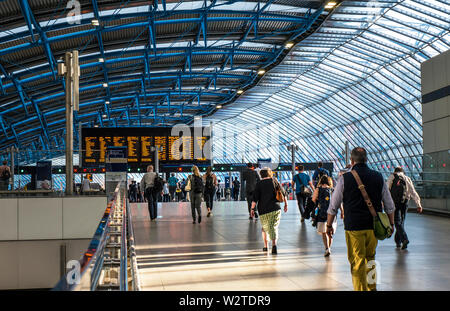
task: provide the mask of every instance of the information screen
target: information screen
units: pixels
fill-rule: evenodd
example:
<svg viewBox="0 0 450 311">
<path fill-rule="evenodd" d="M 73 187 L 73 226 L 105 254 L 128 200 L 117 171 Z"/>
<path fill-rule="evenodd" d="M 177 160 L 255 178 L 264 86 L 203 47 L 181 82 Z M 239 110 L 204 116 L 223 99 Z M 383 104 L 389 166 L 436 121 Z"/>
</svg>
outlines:
<svg viewBox="0 0 450 311">
<path fill-rule="evenodd" d="M 82 144 L 83 154 L 81 163 L 83 167 L 92 167 L 100 165 L 104 165 L 105 161 L 107 147 L 114 146 L 127 146 L 128 163 L 144 166 L 155 162 L 154 153 L 151 149 L 155 146 L 159 148 L 158 155 L 161 164 L 184 164 L 188 163 L 197 164 L 209 164 L 211 156 L 210 144 L 205 144 L 210 138 L 210 127 L 199 129 L 190 128 L 190 135 L 186 128 L 178 133 L 170 128 L 82 128 Z"/>
</svg>

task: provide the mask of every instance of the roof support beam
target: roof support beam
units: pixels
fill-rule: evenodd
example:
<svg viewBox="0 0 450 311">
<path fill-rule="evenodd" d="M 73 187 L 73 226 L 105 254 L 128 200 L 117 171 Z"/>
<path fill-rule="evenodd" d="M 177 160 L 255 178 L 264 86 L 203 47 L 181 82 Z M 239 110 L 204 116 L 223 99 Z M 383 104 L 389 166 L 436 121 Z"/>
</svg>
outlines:
<svg viewBox="0 0 450 311">
<path fill-rule="evenodd" d="M 30 30 L 30 35 L 34 38 L 33 32 L 30 27 L 32 23 L 40 36 L 39 43 L 43 45 L 45 52 L 54 79 L 55 81 L 57 76 L 55 70 L 55 61 L 52 53 L 50 48 L 49 41 L 46 34 L 42 29 L 37 21 L 36 21 L 28 2 L 28 0 L 20 0 L 20 4 L 22 11 L 22 13 L 27 23 Z M 33 38 L 33 44 L 35 42 Z"/>
</svg>

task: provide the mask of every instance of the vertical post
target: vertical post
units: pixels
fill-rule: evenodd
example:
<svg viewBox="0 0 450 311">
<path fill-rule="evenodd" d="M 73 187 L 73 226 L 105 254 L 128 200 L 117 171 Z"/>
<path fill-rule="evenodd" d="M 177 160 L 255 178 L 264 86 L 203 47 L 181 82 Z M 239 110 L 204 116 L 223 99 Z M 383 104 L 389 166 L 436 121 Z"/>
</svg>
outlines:
<svg viewBox="0 0 450 311">
<path fill-rule="evenodd" d="M 66 152 L 65 156 L 66 160 L 66 195 L 73 195 L 73 108 L 72 83 L 73 85 L 72 76 L 73 71 L 72 64 L 72 56 L 73 56 L 71 52 L 65 52 L 66 82 L 66 95 L 65 99 L 66 103 Z"/>
<path fill-rule="evenodd" d="M 66 260 L 67 262 L 66 255 L 66 244 L 61 244 L 60 247 L 60 278 L 62 278 L 66 273 Z"/>
<path fill-rule="evenodd" d="M 11 190 L 14 190 L 14 177 L 15 163 L 14 152 L 16 151 L 14 146 L 13 145 L 10 149 L 10 153 L 11 159 L 10 164 L 11 162 L 11 176 L 10 178 Z"/>
<path fill-rule="evenodd" d="M 159 174 L 159 151 L 160 147 L 159 146 L 155 146 L 154 148 L 155 156 L 154 155 L 155 161 L 155 172 Z"/>
<path fill-rule="evenodd" d="M 349 154 L 350 154 L 349 147 L 349 143 L 347 140 L 345 143 L 345 166 L 346 166 L 350 163 Z"/>
</svg>

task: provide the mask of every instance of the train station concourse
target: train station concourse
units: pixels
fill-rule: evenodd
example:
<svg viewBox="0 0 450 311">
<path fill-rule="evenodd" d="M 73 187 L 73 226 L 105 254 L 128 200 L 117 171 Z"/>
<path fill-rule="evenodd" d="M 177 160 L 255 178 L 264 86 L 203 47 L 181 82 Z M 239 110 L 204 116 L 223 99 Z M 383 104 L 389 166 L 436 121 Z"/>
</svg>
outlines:
<svg viewBox="0 0 450 311">
<path fill-rule="evenodd" d="M 152 300 L 163 296 L 169 309 L 192 307 L 217 310 L 227 307 L 276 308 L 283 295 L 294 291 L 321 292 L 342 291 L 429 292 L 450 290 L 450 26 L 450 0 L 442 0 L 88 0 L 2 0 L 0 8 L 0 292 L 106 292 L 146 292 Z"/>
</svg>

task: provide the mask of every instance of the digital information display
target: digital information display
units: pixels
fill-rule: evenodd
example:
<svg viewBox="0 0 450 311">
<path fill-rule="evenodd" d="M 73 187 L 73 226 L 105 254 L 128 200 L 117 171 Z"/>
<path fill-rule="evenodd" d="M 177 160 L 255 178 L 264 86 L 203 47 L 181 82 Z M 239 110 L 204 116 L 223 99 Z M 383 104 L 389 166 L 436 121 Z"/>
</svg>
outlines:
<svg viewBox="0 0 450 311">
<path fill-rule="evenodd" d="M 81 163 L 83 167 L 92 167 L 105 164 L 105 160 L 107 147 L 117 146 L 115 147 L 127 146 L 128 163 L 138 165 L 147 165 L 155 162 L 154 153 L 151 148 L 156 146 L 160 148 L 159 155 L 159 162 L 162 164 L 183 164 L 187 163 L 198 164 L 210 164 L 211 150 L 207 150 L 211 144 L 205 145 L 210 137 L 210 128 L 195 129 L 190 127 L 190 136 L 185 133 L 172 133 L 172 128 L 82 128 L 82 144 L 83 154 Z M 181 135 L 183 136 L 173 136 L 172 134 Z"/>
</svg>

